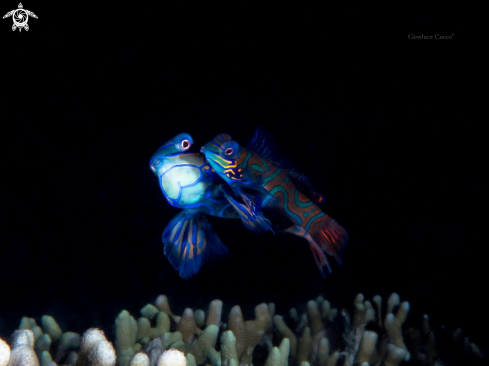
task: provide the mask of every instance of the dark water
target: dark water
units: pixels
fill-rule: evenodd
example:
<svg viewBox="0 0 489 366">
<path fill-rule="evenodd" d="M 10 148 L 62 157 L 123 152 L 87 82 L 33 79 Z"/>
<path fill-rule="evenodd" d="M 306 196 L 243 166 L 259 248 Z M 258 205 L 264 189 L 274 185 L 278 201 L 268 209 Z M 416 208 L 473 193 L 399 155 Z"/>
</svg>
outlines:
<svg viewBox="0 0 489 366">
<path fill-rule="evenodd" d="M 0 106 L 0 259 L 0 334 L 4 339 L 16 328 L 21 316 L 54 315 L 63 329 L 81 332 L 95 325 L 111 331 L 116 314 L 124 308 L 134 313 L 161 293 L 168 295 L 179 313 L 187 306 L 204 308 L 211 299 L 221 298 L 228 308 L 237 303 L 247 309 L 262 302 L 275 302 L 279 314 L 324 292 L 337 307 L 349 306 L 359 291 L 369 298 L 396 292 L 411 304 L 410 322 L 416 323 L 427 312 L 435 325 L 462 327 L 471 340 L 487 350 L 485 308 L 487 192 L 485 180 L 484 137 L 478 120 L 469 118 L 462 102 L 470 90 L 459 87 L 472 71 L 461 62 L 466 45 L 453 15 L 442 9 L 395 9 L 389 17 L 374 9 L 343 7 L 318 8 L 297 4 L 292 7 L 256 7 L 236 3 L 222 8 L 204 4 L 186 7 L 99 4 L 97 10 L 84 4 L 68 15 L 54 7 L 25 3 L 40 19 L 29 19 L 30 32 L 12 32 L 9 18 L 1 23 L 2 80 Z M 252 234 L 237 221 L 210 218 L 211 224 L 231 253 L 227 259 L 207 263 L 195 278 L 182 281 L 162 253 L 161 233 L 169 220 L 180 211 L 167 204 L 148 165 L 150 156 L 165 141 L 181 131 L 191 133 L 198 147 L 223 131 L 245 144 L 259 124 L 272 132 L 284 152 L 326 197 L 323 209 L 347 229 L 351 239 L 343 255 L 344 265 L 323 281 L 304 240 L 288 235 Z M 452 40 L 407 39 L 409 35 L 452 35 Z"/>
</svg>

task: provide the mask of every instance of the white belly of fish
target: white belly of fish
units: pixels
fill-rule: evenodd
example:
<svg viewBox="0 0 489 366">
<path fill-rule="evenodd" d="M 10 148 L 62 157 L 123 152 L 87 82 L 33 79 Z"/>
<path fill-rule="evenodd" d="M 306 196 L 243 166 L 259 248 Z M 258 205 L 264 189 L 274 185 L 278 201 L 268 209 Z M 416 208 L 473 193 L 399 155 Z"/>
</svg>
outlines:
<svg viewBox="0 0 489 366">
<path fill-rule="evenodd" d="M 206 191 L 207 185 L 202 179 L 202 174 L 200 168 L 189 165 L 184 166 L 174 166 L 169 169 L 161 176 L 160 180 L 161 188 L 172 205 L 181 208 L 186 208 L 186 206 L 195 204 L 203 199 Z"/>
</svg>

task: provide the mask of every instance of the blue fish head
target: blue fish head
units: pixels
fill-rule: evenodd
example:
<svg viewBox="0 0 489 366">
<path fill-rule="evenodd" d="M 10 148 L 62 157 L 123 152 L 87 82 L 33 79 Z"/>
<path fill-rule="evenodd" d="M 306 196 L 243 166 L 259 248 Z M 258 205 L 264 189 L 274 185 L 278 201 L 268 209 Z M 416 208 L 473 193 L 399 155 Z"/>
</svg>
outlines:
<svg viewBox="0 0 489 366">
<path fill-rule="evenodd" d="M 158 176 L 159 174 L 159 170 L 163 165 L 165 158 L 169 156 L 173 156 L 187 153 L 193 143 L 193 140 L 190 134 L 185 133 L 181 133 L 164 143 L 153 155 L 150 160 L 149 165 L 151 170 Z"/>
<path fill-rule="evenodd" d="M 230 135 L 224 133 L 218 135 L 210 142 L 201 147 L 201 152 L 204 154 L 207 161 L 214 170 L 228 183 L 234 181 L 230 174 L 237 166 L 236 160 L 238 159 L 241 153 L 241 149 L 239 145 L 236 141 L 233 141 Z"/>
</svg>

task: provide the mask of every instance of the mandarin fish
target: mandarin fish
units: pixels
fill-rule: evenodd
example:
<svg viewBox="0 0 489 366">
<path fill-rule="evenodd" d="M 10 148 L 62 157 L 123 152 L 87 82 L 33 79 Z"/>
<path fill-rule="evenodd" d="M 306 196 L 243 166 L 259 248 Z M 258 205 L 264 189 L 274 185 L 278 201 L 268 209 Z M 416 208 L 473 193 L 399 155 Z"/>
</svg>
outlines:
<svg viewBox="0 0 489 366">
<path fill-rule="evenodd" d="M 219 134 L 210 142 L 203 146 L 201 150 L 210 166 L 215 170 L 232 189 L 237 197 L 241 197 L 244 204 L 252 215 L 260 215 L 268 220 L 268 226 L 271 218 L 273 229 L 275 221 L 274 215 L 280 217 L 283 221 L 283 231 L 306 239 L 312 252 L 315 261 L 323 277 L 325 277 L 323 267 L 327 266 L 331 274 L 331 268 L 325 253 L 333 256 L 341 266 L 341 255 L 348 239 L 347 231 L 333 219 L 321 210 L 317 204 L 324 202 L 324 197 L 312 187 L 307 177 L 292 169 L 286 169 L 266 142 L 272 138 L 262 129 L 258 129 L 248 149 L 241 146 L 227 134 Z M 267 229 L 266 225 L 257 220 L 257 225 L 261 227 L 263 231 Z"/>
<path fill-rule="evenodd" d="M 225 218 L 241 219 L 247 228 L 255 232 L 266 230 L 266 220 L 261 213 L 255 214 L 250 211 L 248 206 L 238 200 L 231 191 L 225 192 L 225 183 L 206 162 L 202 154 L 189 151 L 193 143 L 193 139 L 189 134 L 181 133 L 163 144 L 153 155 L 150 160 L 150 168 L 158 178 L 161 189 L 166 200 L 173 206 L 184 210 L 173 218 L 168 224 L 162 234 L 162 240 L 164 244 L 164 254 L 183 279 L 189 278 L 197 274 L 203 263 L 212 258 L 219 258 L 229 253 L 227 249 L 212 229 L 205 215 L 215 216 Z"/>
</svg>

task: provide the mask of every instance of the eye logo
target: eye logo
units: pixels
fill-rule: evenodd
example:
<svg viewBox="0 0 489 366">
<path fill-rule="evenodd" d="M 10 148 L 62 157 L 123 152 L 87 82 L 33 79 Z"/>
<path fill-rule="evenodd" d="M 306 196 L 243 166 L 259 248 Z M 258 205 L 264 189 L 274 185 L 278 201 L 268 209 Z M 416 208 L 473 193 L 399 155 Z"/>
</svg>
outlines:
<svg viewBox="0 0 489 366">
<path fill-rule="evenodd" d="M 27 32 L 29 29 L 29 27 L 27 23 L 28 21 L 29 16 L 30 16 L 37 19 L 38 17 L 32 12 L 23 8 L 23 4 L 19 3 L 18 8 L 9 12 L 3 16 L 3 19 L 12 16 L 14 25 L 13 23 L 12 30 L 14 31 L 18 28 L 20 33 L 22 28 L 24 28 Z"/>
</svg>

